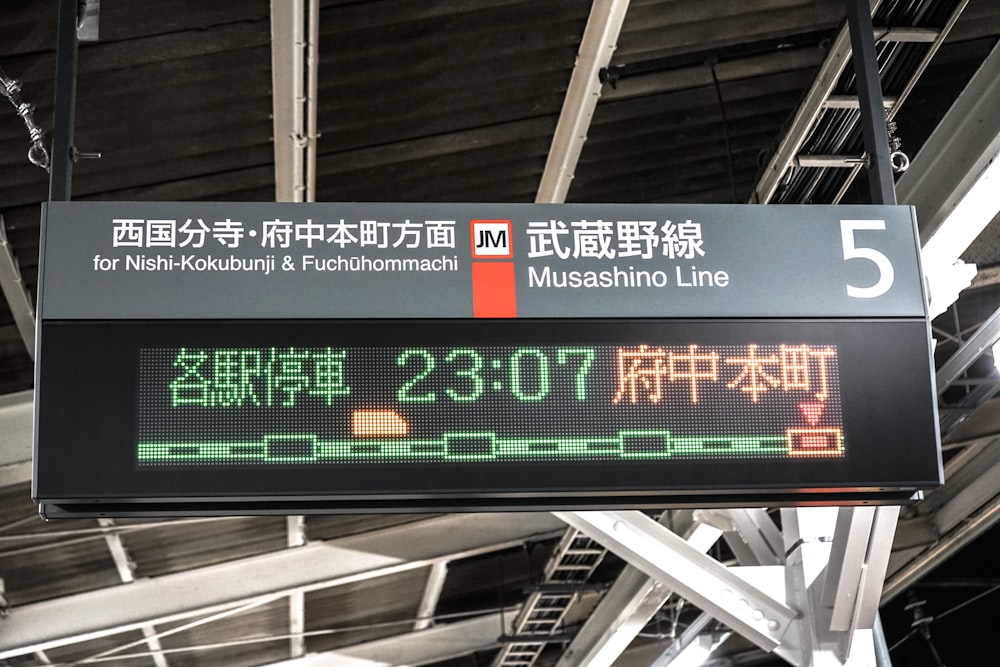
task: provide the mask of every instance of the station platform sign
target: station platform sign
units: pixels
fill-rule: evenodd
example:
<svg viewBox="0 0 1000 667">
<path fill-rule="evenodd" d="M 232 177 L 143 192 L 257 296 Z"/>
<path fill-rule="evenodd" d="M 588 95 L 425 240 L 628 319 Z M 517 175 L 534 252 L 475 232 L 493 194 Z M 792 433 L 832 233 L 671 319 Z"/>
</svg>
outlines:
<svg viewBox="0 0 1000 667">
<path fill-rule="evenodd" d="M 34 494 L 47 516 L 197 515 L 349 511 L 408 511 L 898 502 L 941 483 L 941 461 L 926 308 L 913 213 L 908 207 L 857 206 L 140 203 L 74 202 L 47 204 L 42 233 Z"/>
</svg>

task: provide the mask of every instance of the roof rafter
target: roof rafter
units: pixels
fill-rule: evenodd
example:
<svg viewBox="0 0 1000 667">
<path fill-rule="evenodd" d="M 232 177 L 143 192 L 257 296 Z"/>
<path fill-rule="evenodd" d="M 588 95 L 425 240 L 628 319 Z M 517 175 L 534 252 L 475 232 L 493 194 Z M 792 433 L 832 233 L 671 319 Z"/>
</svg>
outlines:
<svg viewBox="0 0 1000 667">
<path fill-rule="evenodd" d="M 443 559 L 452 560 L 495 551 L 528 541 L 545 539 L 563 533 L 564 523 L 546 513 L 452 515 L 364 533 L 329 542 L 315 542 L 304 546 L 142 580 L 132 583 L 16 607 L 4 622 L 4 631 L 0 637 L 0 659 L 69 644 L 218 611 L 255 600 L 283 597 L 296 590 L 309 591 L 380 577 L 418 568 Z"/>
</svg>

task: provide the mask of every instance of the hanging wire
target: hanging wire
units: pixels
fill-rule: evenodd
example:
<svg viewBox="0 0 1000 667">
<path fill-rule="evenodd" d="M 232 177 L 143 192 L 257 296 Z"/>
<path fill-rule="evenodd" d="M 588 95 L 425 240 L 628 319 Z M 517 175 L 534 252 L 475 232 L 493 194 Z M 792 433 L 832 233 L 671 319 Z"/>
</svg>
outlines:
<svg viewBox="0 0 1000 667">
<path fill-rule="evenodd" d="M 1000 589 L 1000 584 L 993 586 L 954 606 L 948 609 L 944 612 L 932 618 L 930 622 L 936 622 L 985 597 L 994 593 Z M 920 631 L 920 628 L 915 628 L 898 640 L 889 648 L 890 652 L 896 649 Z"/>
<path fill-rule="evenodd" d="M 36 524 L 38 520 L 37 515 L 31 515 L 15 520 L 9 523 L 0 525 L 0 535 L 12 529 L 29 524 Z"/>
<path fill-rule="evenodd" d="M 68 546 L 94 540 L 102 539 L 109 534 L 123 534 L 153 528 L 194 524 L 198 523 L 240 520 L 244 517 L 213 517 L 205 518 L 174 519 L 116 526 L 112 528 L 88 528 L 32 533 L 0 534 L 0 546 L 10 542 L 18 543 L 40 540 L 50 540 L 42 543 L 4 549 L 0 549 L 0 558 L 4 558 L 54 549 L 62 549 Z M 7 528 L 16 526 L 19 522 L 0 527 L 0 533 Z M 52 540 L 53 537 L 68 538 Z M 35 521 L 35 516 L 29 518 Z"/>
<path fill-rule="evenodd" d="M 1000 584 L 992 586 L 988 589 L 957 605 L 936 616 L 934 620 L 940 620 L 974 602 L 995 592 L 1000 589 Z"/>
<path fill-rule="evenodd" d="M 0 69 L 0 90 L 11 103 L 27 127 L 32 144 L 27 153 L 28 160 L 33 164 L 47 170 L 49 166 L 49 154 L 44 142 L 44 131 L 34 120 L 34 106 L 23 101 L 20 95 L 21 85 L 19 81 L 8 76 L 1 66 Z"/>
<path fill-rule="evenodd" d="M 726 147 L 727 155 L 728 173 L 731 191 L 732 203 L 738 203 L 737 190 L 736 186 L 733 153 L 729 131 L 729 125 L 720 83 L 717 75 L 715 62 L 709 62 L 711 73 L 723 123 L 723 131 Z"/>
</svg>

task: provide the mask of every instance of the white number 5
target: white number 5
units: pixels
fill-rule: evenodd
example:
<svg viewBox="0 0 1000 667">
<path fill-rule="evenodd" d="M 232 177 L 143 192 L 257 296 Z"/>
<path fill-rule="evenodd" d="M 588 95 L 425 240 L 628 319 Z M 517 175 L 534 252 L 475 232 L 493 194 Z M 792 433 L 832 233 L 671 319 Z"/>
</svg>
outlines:
<svg viewBox="0 0 1000 667">
<path fill-rule="evenodd" d="M 879 277 L 874 285 L 867 287 L 862 287 L 847 285 L 847 292 L 849 296 L 857 298 L 874 298 L 885 294 L 892 286 L 894 279 L 894 270 L 891 262 L 887 256 L 875 249 L 856 245 L 855 232 L 859 230 L 885 230 L 885 220 L 841 220 L 841 227 L 844 261 L 854 259 L 866 259 L 873 262 L 879 270 Z"/>
</svg>

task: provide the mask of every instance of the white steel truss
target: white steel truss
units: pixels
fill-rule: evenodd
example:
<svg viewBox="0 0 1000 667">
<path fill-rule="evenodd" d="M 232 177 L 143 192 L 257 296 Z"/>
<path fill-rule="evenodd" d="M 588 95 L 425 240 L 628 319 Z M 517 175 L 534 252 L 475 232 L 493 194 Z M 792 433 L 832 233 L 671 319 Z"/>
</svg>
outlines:
<svg viewBox="0 0 1000 667">
<path fill-rule="evenodd" d="M 757 511 L 732 510 L 695 513 L 698 519 L 714 523 L 717 537 L 724 523 L 733 537 L 743 535 L 744 548 L 735 550 L 753 565 L 724 566 L 641 512 L 556 512 L 557 516 L 598 541 L 652 579 L 675 592 L 735 632 L 798 667 L 859 666 L 874 665 L 875 648 L 873 628 L 898 510 L 897 506 L 873 508 L 802 508 L 782 511 L 783 526 L 781 547 L 776 551 L 774 521 Z M 572 645 L 560 665 L 610 665 L 628 642 L 617 642 L 618 653 L 597 650 L 609 646 L 614 635 L 609 631 L 601 640 L 578 646 L 578 656 L 587 650 L 587 659 L 573 660 Z M 696 642 L 714 645 L 718 637 L 701 637 L 701 630 L 685 635 L 685 641 L 662 655 L 656 664 L 668 664 L 683 653 L 686 645 Z M 619 612 L 643 596 L 634 593 L 630 599 L 615 602 Z"/>
</svg>

